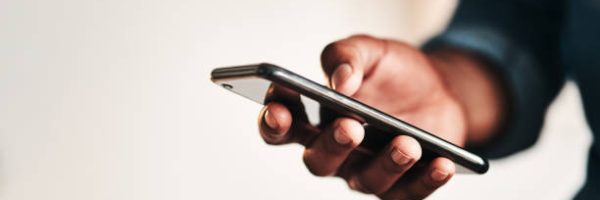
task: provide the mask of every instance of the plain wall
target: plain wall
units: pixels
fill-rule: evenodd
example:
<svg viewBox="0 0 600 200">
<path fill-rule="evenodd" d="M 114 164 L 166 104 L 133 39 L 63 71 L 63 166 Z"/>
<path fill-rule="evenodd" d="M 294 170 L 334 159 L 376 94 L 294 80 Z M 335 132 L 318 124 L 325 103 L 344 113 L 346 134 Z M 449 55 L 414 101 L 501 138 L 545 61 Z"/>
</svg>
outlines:
<svg viewBox="0 0 600 200">
<path fill-rule="evenodd" d="M 364 33 L 418 44 L 442 28 L 456 1 L 371 1 L 349 0 L 321 1 L 271 1 L 123 0 L 90 1 L 86 0 L 2 0 L 0 4 L 0 199 L 12 200 L 27 199 L 141 199 L 364 199 L 370 197 L 349 190 L 344 182 L 336 178 L 320 178 L 310 175 L 301 161 L 302 148 L 297 145 L 275 147 L 266 145 L 257 134 L 256 119 L 260 106 L 217 87 L 209 81 L 210 70 L 215 67 L 267 61 L 281 65 L 314 80 L 323 81 L 318 59 L 321 49 L 328 43 L 356 33 Z M 573 195 L 581 183 L 590 136 L 584 121 L 578 94 L 574 84 L 569 84 L 551 109 L 540 142 L 532 149 L 502 160 L 492 161 L 490 173 L 481 176 L 459 175 L 430 199 L 565 199 Z"/>
</svg>

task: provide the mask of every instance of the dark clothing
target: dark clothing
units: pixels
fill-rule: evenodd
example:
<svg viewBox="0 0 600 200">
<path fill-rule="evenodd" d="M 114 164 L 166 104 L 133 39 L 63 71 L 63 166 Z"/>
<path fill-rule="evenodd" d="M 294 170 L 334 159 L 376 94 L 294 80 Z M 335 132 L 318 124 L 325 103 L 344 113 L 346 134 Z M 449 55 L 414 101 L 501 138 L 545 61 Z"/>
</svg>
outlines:
<svg viewBox="0 0 600 200">
<path fill-rule="evenodd" d="M 492 71 L 496 71 L 507 90 L 509 106 L 507 121 L 500 135 L 490 145 L 482 148 L 472 146 L 472 150 L 490 158 L 502 157 L 529 147 L 538 139 L 546 110 L 561 88 L 566 78 L 575 80 L 580 90 L 588 123 L 591 128 L 595 138 L 589 153 L 587 178 L 584 186 L 575 199 L 600 199 L 600 145 L 597 140 L 600 133 L 600 81 L 600 69 L 600 0 L 573 0 L 569 1 L 555 0 L 510 0 L 496 1 L 468 0 L 461 1 L 447 30 L 427 43 L 424 49 L 433 49 L 445 46 L 457 47 L 479 54 L 492 64 Z"/>
</svg>

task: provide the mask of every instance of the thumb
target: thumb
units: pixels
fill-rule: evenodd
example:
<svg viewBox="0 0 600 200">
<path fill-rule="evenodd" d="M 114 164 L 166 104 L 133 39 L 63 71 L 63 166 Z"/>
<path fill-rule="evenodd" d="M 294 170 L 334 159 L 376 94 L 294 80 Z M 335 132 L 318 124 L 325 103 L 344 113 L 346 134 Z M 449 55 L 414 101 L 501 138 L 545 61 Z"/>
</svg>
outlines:
<svg viewBox="0 0 600 200">
<path fill-rule="evenodd" d="M 359 88 L 362 83 L 363 74 L 362 70 L 358 69 L 354 69 L 351 65 L 347 63 L 343 63 L 335 69 L 330 79 L 330 84 L 331 88 L 343 94 L 350 96 L 354 94 Z"/>
<path fill-rule="evenodd" d="M 335 90 L 343 94 L 350 96 L 356 93 L 360 87 L 365 76 L 370 74 L 370 73 L 385 53 L 386 41 L 369 36 L 363 35 L 356 35 L 330 44 L 324 49 L 321 58 L 323 69 L 329 81 L 331 87 Z"/>
</svg>

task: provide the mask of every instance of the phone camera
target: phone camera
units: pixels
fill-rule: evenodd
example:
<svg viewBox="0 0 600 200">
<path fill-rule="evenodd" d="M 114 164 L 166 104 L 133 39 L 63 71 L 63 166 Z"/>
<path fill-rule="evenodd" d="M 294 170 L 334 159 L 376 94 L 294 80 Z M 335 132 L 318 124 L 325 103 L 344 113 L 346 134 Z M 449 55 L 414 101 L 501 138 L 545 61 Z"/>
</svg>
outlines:
<svg viewBox="0 0 600 200">
<path fill-rule="evenodd" d="M 233 89 L 233 87 L 234 86 L 224 83 L 220 85 L 226 89 L 230 89 L 229 90 Z"/>
</svg>

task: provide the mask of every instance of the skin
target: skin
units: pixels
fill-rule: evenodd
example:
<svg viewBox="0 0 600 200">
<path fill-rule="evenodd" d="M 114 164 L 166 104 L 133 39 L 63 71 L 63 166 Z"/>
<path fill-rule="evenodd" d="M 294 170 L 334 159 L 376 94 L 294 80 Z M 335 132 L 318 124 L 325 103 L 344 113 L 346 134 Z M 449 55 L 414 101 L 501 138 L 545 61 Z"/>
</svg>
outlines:
<svg viewBox="0 0 600 200">
<path fill-rule="evenodd" d="M 321 58 L 323 70 L 329 81 L 329 86 L 335 90 L 426 130 L 460 146 L 467 144 L 484 145 L 494 134 L 503 116 L 504 96 L 495 77 L 487 69 L 486 63 L 469 53 L 458 49 L 444 48 L 427 53 L 401 42 L 362 35 L 357 35 L 332 43 L 325 48 Z M 269 144 L 278 145 L 290 143 L 300 143 L 306 147 L 303 159 L 310 172 L 318 176 L 337 176 L 343 178 L 352 189 L 377 196 L 383 199 L 423 199 L 450 180 L 455 172 L 454 162 L 442 157 L 436 158 L 417 169 L 409 171 L 421 157 L 421 147 L 416 140 L 408 136 L 397 136 L 385 147 L 374 155 L 367 156 L 356 149 L 364 137 L 364 130 L 360 123 L 354 119 L 342 117 L 323 122 L 317 128 L 309 125 L 298 95 L 284 89 L 274 88 L 271 92 L 271 99 L 259 115 L 259 128 L 262 138 Z"/>
</svg>

